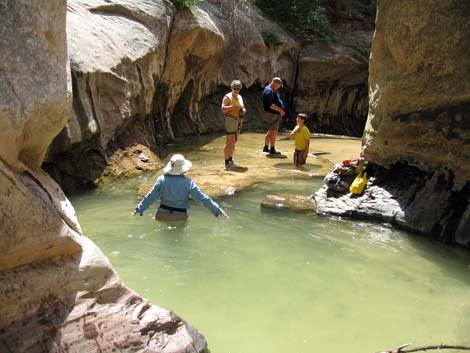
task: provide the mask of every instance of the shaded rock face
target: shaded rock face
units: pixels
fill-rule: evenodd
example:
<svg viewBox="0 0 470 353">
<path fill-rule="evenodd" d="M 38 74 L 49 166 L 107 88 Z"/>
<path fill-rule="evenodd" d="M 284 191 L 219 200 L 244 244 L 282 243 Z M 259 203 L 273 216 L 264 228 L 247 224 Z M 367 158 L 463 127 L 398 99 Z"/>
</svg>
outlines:
<svg viewBox="0 0 470 353">
<path fill-rule="evenodd" d="M 364 196 L 352 202 L 343 198 L 332 200 L 317 200 L 319 210 L 335 213 L 354 213 L 392 220 L 409 228 L 452 243 L 470 245 L 470 200 L 469 196 L 470 158 L 470 88 L 466 83 L 470 73 L 469 64 L 470 42 L 468 35 L 470 3 L 453 0 L 432 0 L 425 3 L 411 2 L 401 3 L 385 1 L 378 2 L 376 30 L 372 46 L 369 83 L 370 109 L 363 140 L 363 155 L 380 168 L 371 187 Z"/>
<path fill-rule="evenodd" d="M 306 113 L 309 118 L 306 123 L 313 132 L 337 134 L 360 137 L 363 133 L 368 111 L 368 57 L 372 34 L 372 30 L 353 32 L 339 42 L 328 47 L 320 44 L 304 46 L 300 52 L 298 64 L 298 75 L 295 88 L 294 99 L 294 106 L 296 111 Z"/>
<path fill-rule="evenodd" d="M 140 143 L 156 151 L 155 132 L 152 116 L 153 101 L 158 83 L 161 77 L 165 63 L 165 55 L 170 28 L 175 10 L 169 1 L 138 1 L 72 0 L 67 3 L 67 37 L 72 75 L 73 97 L 73 109 L 66 126 L 54 141 L 48 152 L 45 169 L 53 175 L 68 192 L 84 186 L 92 186 L 107 165 L 108 159 L 117 148 L 125 147 L 129 144 Z"/>
<path fill-rule="evenodd" d="M 55 352 L 162 352 L 208 352 L 204 337 L 175 314 L 154 306 L 124 286 L 104 256 L 90 240 L 83 236 L 73 208 L 57 184 L 40 168 L 47 146 L 64 125 L 69 115 L 71 91 L 68 77 L 65 29 L 66 3 L 58 0 L 37 1 L 19 0 L 0 4 L 0 35 L 2 42 L 0 80 L 0 125 L 6 134 L 0 141 L 0 286 L 0 352 L 18 353 Z"/>
</svg>

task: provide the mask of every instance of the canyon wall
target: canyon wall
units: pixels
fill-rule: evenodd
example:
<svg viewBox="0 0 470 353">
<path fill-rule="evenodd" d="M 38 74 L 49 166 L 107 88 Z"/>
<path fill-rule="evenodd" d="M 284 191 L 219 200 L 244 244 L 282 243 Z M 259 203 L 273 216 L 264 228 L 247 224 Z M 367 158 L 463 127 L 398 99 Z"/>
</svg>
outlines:
<svg viewBox="0 0 470 353">
<path fill-rule="evenodd" d="M 429 173 L 438 173 L 445 169 L 452 173 L 456 189 L 460 189 L 468 181 L 470 174 L 470 166 L 467 162 L 470 152 L 470 118 L 469 113 L 470 87 L 466 82 L 466 77 L 470 75 L 470 41 L 467 36 L 469 25 L 470 3 L 449 0 L 441 1 L 434 1 L 400 4 L 383 1 L 379 3 L 377 25 L 372 50 L 370 65 L 370 113 L 364 137 L 365 151 L 370 161 L 386 167 L 390 166 L 398 160 L 405 160 Z"/>
<path fill-rule="evenodd" d="M 97 247 L 83 235 L 72 206 L 58 185 L 40 168 L 48 146 L 54 137 L 65 125 L 70 115 L 72 94 L 65 28 L 66 4 L 60 0 L 17 0 L 4 2 L 0 7 L 0 45 L 0 123 L 2 136 L 0 143 L 0 352 L 16 353 L 65 352 L 175 352 L 208 352 L 206 341 L 200 333 L 172 312 L 154 306 L 125 286 Z"/>
<path fill-rule="evenodd" d="M 468 36 L 470 12 L 470 3 L 454 0 L 432 0 L 428 1 L 402 2 L 379 1 L 369 72 L 369 114 L 363 139 L 363 155 L 376 169 L 375 175 L 370 181 L 365 194 L 357 198 L 326 198 L 324 188 L 318 195 L 320 212 L 384 219 L 447 242 L 470 246 L 470 166 L 467 162 L 470 157 L 470 87 L 466 79 L 470 74 L 470 40 Z"/>
<path fill-rule="evenodd" d="M 296 111 L 306 113 L 309 118 L 306 123 L 312 132 L 361 137 L 363 133 L 368 113 L 368 65 L 371 42 L 373 31 L 369 30 L 358 30 L 344 34 L 338 42 L 328 46 L 321 43 L 312 44 L 304 46 L 300 52 L 298 64 L 298 74 L 296 82 L 293 105 Z"/>
<path fill-rule="evenodd" d="M 127 147 L 137 143 L 147 148 L 146 154 L 156 150 L 156 142 L 154 125 L 152 120 L 153 100 L 165 65 L 168 37 L 176 9 L 169 1 L 134 1 L 72 0 L 67 2 L 67 37 L 71 71 L 73 98 L 73 107 L 67 124 L 50 146 L 44 167 L 64 188 L 66 192 L 94 185 L 94 180 L 101 176 L 105 168 L 113 159 L 113 154 L 118 147 Z M 138 155 L 132 155 L 131 161 L 137 161 Z"/>
</svg>

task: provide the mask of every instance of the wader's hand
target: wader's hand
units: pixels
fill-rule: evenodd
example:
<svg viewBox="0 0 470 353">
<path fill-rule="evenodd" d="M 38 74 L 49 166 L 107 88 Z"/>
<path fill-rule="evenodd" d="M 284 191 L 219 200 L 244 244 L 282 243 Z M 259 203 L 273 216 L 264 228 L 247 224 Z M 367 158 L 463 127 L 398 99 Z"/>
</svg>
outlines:
<svg viewBox="0 0 470 353">
<path fill-rule="evenodd" d="M 226 212 L 222 209 L 220 209 L 220 216 L 225 219 L 229 219 L 230 218 Z"/>
<path fill-rule="evenodd" d="M 131 214 L 132 216 L 136 216 L 138 213 L 135 209 Z"/>
</svg>

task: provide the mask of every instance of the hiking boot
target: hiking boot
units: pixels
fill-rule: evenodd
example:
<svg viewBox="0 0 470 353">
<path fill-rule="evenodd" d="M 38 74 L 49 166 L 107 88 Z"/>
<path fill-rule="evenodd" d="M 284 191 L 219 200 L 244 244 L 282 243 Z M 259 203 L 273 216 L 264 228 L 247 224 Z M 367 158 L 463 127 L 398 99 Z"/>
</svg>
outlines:
<svg viewBox="0 0 470 353">
<path fill-rule="evenodd" d="M 269 154 L 274 155 L 281 155 L 281 152 L 276 151 L 274 147 L 271 147 L 270 151 L 269 149 Z"/>
<path fill-rule="evenodd" d="M 237 168 L 241 168 L 232 160 L 229 160 L 229 162 L 225 164 L 225 170 L 229 171 L 230 170 L 237 170 Z"/>
<path fill-rule="evenodd" d="M 269 153 L 269 150 L 267 145 L 265 145 L 263 149 L 263 153 Z"/>
</svg>

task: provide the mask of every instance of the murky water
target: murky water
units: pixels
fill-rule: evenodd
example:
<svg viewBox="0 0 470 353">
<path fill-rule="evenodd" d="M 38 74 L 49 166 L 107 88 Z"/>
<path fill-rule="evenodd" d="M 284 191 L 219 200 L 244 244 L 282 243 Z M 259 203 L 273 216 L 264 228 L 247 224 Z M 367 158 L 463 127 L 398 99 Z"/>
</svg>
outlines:
<svg viewBox="0 0 470 353">
<path fill-rule="evenodd" d="M 362 353 L 389 350 L 408 341 L 420 345 L 445 343 L 470 345 L 470 257 L 467 251 L 457 249 L 397 230 L 387 225 L 316 216 L 311 214 L 296 215 L 283 211 L 262 211 L 258 203 L 266 194 L 278 191 L 305 194 L 313 193 L 320 185 L 321 180 L 287 181 L 261 185 L 219 201 L 231 216 L 229 220 L 216 219 L 202 206 L 193 205 L 190 211 L 190 222 L 184 227 L 167 227 L 155 222 L 150 211 L 143 217 L 129 216 L 137 201 L 134 188 L 129 185 L 117 184 L 97 193 L 72 198 L 84 231 L 105 253 L 126 284 L 157 305 L 173 310 L 200 330 L 206 336 L 212 353 L 277 353 L 296 352 Z"/>
</svg>

